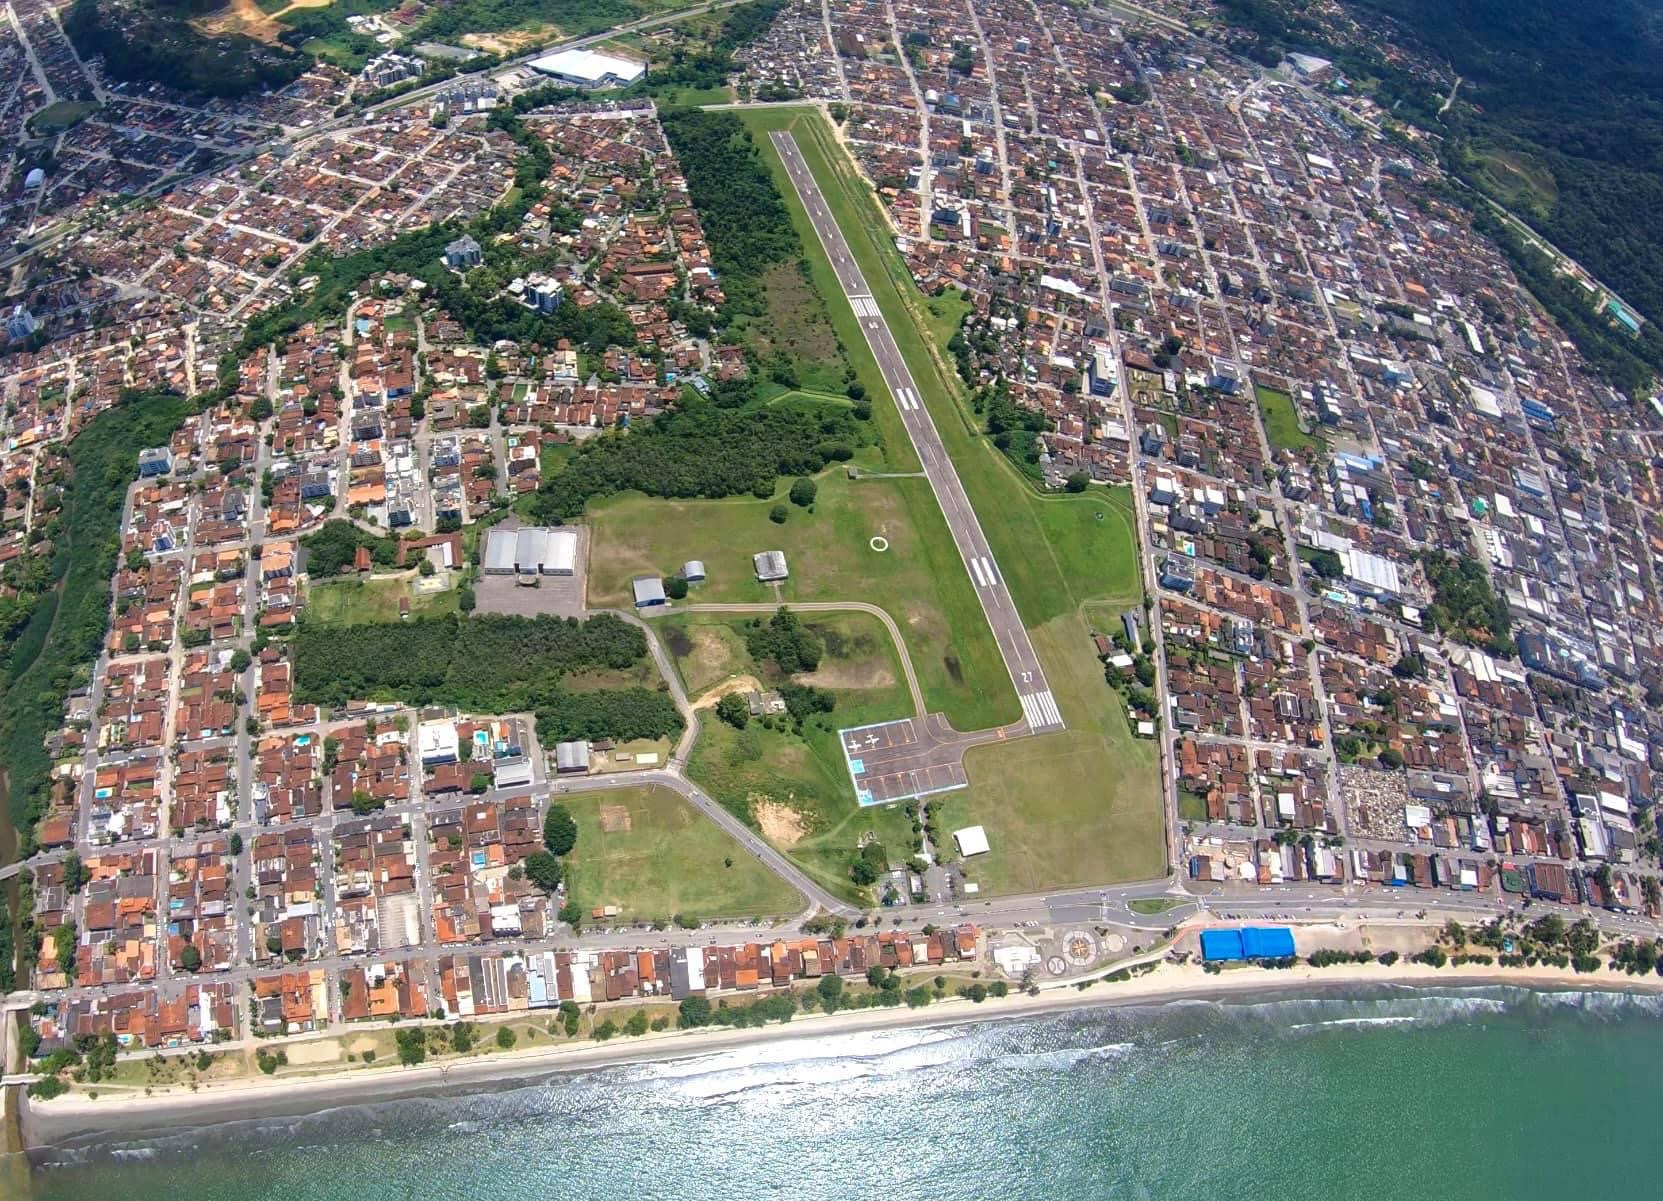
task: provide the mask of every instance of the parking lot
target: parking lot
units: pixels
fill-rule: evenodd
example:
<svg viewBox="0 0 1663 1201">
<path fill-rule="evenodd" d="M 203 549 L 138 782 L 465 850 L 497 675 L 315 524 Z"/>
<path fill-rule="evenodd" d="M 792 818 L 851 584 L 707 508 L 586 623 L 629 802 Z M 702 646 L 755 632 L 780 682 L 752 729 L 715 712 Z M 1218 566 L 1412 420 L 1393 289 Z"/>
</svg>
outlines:
<svg viewBox="0 0 1663 1201">
<path fill-rule="evenodd" d="M 589 530 L 583 526 L 573 526 L 578 538 L 575 574 L 570 576 L 540 575 L 536 587 L 520 586 L 515 575 L 481 575 L 475 587 L 477 612 L 529 616 L 544 614 L 559 616 L 580 616 L 584 609 L 585 591 L 584 583 L 589 543 Z M 511 519 L 496 526 L 493 530 L 517 530 L 521 523 Z"/>
<path fill-rule="evenodd" d="M 839 736 L 858 803 L 865 806 L 891 803 L 966 787 L 968 782 L 961 763 L 964 744 L 940 740 L 922 723 L 910 718 L 841 730 Z"/>
</svg>

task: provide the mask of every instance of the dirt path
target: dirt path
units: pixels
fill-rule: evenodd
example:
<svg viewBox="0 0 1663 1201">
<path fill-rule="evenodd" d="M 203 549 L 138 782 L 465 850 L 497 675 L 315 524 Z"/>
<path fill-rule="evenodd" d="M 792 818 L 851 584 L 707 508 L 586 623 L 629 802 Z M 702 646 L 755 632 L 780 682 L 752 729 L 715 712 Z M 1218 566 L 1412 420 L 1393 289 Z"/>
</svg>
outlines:
<svg viewBox="0 0 1663 1201">
<path fill-rule="evenodd" d="M 691 707 L 695 710 L 711 708 L 723 697 L 730 694 L 764 690 L 762 684 L 751 675 L 733 677 L 709 689 L 691 703 Z"/>
</svg>

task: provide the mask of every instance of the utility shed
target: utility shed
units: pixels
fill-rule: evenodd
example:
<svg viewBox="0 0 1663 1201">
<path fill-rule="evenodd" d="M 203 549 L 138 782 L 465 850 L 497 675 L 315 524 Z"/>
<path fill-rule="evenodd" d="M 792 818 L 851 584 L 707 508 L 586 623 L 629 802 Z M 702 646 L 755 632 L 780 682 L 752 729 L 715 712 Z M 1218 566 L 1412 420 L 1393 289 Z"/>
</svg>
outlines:
<svg viewBox="0 0 1663 1201">
<path fill-rule="evenodd" d="M 706 566 L 701 560 L 688 560 L 681 568 L 681 577 L 689 583 L 701 582 L 706 579 Z"/>
<path fill-rule="evenodd" d="M 785 554 L 781 551 L 764 551 L 753 555 L 753 566 L 758 580 L 764 582 L 773 582 L 785 580 L 789 574 Z"/>
<path fill-rule="evenodd" d="M 634 578 L 632 585 L 635 607 L 640 608 L 665 605 L 667 598 L 661 579 L 653 575 Z"/>
</svg>

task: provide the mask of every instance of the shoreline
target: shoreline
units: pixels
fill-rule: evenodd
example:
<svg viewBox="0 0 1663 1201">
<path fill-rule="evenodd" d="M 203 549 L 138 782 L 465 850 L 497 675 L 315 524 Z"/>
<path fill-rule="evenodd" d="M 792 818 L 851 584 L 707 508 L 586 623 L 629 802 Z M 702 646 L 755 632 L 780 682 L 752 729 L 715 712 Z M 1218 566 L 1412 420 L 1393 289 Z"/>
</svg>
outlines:
<svg viewBox="0 0 1663 1201">
<path fill-rule="evenodd" d="M 748 1028 L 710 1027 L 601 1041 L 583 1040 L 404 1068 L 392 1066 L 290 1079 L 243 1079 L 219 1085 L 165 1087 L 152 1092 L 102 1093 L 96 1100 L 75 1092 L 44 1103 L 24 1101 L 20 1120 L 27 1153 L 74 1145 L 77 1136 L 158 1133 L 273 1117 L 311 1115 L 327 1109 L 416 1097 L 480 1091 L 487 1086 L 623 1065 L 692 1058 L 754 1045 L 914 1027 L 948 1027 L 980 1022 L 1018 1020 L 1080 1009 L 1151 1006 L 1198 1000 L 1226 1003 L 1278 993 L 1302 995 L 1369 986 L 1410 988 L 1503 986 L 1541 992 L 1597 992 L 1663 996 L 1663 976 L 1578 975 L 1568 969 L 1499 969 L 1481 964 L 1441 968 L 1401 962 L 1388 968 L 1373 963 L 1316 968 L 1303 963 L 1291 969 L 1240 968 L 1209 975 L 1197 965 L 1161 964 L 1155 971 L 1113 984 L 1100 981 L 1083 991 L 1070 984 L 1049 988 L 1036 997 L 1016 992 L 978 1004 L 956 996 L 917 1010 L 904 1007 L 799 1014 L 787 1023 Z"/>
</svg>

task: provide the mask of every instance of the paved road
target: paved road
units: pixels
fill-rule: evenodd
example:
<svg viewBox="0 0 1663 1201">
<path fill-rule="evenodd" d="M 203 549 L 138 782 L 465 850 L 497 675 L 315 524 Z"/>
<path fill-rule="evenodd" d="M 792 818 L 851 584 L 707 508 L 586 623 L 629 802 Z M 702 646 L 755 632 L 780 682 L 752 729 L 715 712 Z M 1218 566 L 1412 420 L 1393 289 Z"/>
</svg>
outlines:
<svg viewBox="0 0 1663 1201">
<path fill-rule="evenodd" d="M 988 543 L 917 386 L 877 304 L 791 133 L 777 130 L 771 136 L 859 322 L 932 487 L 991 628 L 1019 698 L 1027 726 L 1035 732 L 1062 729 L 1064 724 L 1036 655 Z"/>
<path fill-rule="evenodd" d="M 834 897 L 749 827 L 680 773 L 672 770 L 664 770 L 581 777 L 556 781 L 551 788 L 551 797 L 569 793 L 603 791 L 613 788 L 657 784 L 673 789 L 694 805 L 769 869 L 797 889 L 810 904 L 835 914 L 852 915 L 859 911 Z"/>
</svg>

